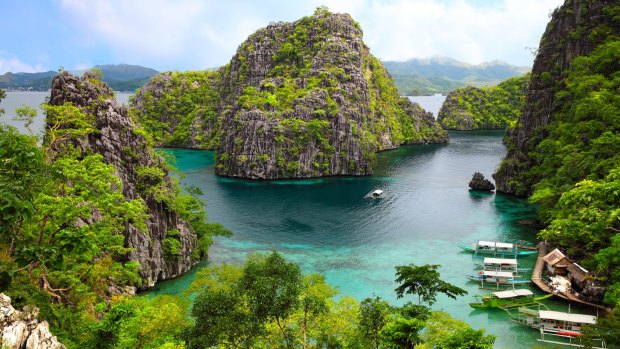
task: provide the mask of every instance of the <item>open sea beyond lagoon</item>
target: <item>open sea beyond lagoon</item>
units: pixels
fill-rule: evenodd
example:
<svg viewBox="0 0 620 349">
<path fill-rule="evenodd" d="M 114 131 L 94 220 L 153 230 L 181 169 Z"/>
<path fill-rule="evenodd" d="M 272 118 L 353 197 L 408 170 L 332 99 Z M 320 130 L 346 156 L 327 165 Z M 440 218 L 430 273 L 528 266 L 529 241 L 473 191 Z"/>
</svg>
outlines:
<svg viewBox="0 0 620 349">
<path fill-rule="evenodd" d="M 184 185 L 197 185 L 202 191 L 210 221 L 221 223 L 234 232 L 233 238 L 217 238 L 209 253 L 209 263 L 242 263 L 250 253 L 279 250 L 290 260 L 299 263 L 305 273 L 317 272 L 324 274 L 330 284 L 337 287 L 341 295 L 349 295 L 361 300 L 375 294 L 395 304 L 416 300 L 409 296 L 397 301 L 394 292 L 394 266 L 410 264 L 439 264 L 442 279 L 467 290 L 469 294 L 456 300 L 441 296 L 433 307 L 497 336 L 495 348 L 516 348 L 547 347 L 537 341 L 538 332 L 511 322 L 504 310 L 474 310 L 467 304 L 475 301 L 474 295 L 489 293 L 478 288 L 479 284 L 465 279 L 465 275 L 473 273 L 475 258 L 459 249 L 458 244 L 469 244 L 479 239 L 497 240 L 505 238 L 535 240 L 536 231 L 530 224 L 535 218 L 535 210 L 524 200 L 500 194 L 469 191 L 468 182 L 477 170 L 489 178 L 506 151 L 502 143 L 503 131 L 480 131 L 475 132 L 451 132 L 449 144 L 404 146 L 394 150 L 379 153 L 374 175 L 367 177 L 333 177 L 317 179 L 268 181 L 259 182 L 219 177 L 214 174 L 214 152 L 177 149 L 159 150 L 173 154 Z M 49 93 L 10 92 L 0 106 L 8 112 L 0 121 L 9 122 L 15 108 L 25 104 L 37 107 Z M 177 279 L 160 283 L 146 295 L 182 293 L 193 279 L 197 269 Z M 519 259 L 521 267 L 532 267 L 535 261 L 535 255 Z M 560 302 L 546 301 L 551 308 L 566 311 L 568 307 Z M 376 189 L 384 190 L 383 198 L 373 198 L 368 194 Z M 40 116 L 35 123 L 35 132 L 42 130 L 43 121 Z M 119 94 L 119 99 L 126 103 L 129 94 Z M 436 99 L 443 96 L 414 97 Z M 440 102 L 428 101 L 439 108 Z M 572 312 L 585 312 L 574 307 Z"/>
</svg>

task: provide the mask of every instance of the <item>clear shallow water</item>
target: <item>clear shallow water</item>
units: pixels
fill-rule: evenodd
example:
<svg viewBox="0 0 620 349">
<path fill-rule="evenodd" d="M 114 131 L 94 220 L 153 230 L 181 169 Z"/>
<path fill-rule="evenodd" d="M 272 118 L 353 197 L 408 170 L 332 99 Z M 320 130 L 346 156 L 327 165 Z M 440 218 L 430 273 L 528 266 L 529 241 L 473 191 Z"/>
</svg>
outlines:
<svg viewBox="0 0 620 349">
<path fill-rule="evenodd" d="M 451 132 L 451 142 L 445 145 L 408 146 L 379 154 L 375 174 L 369 177 L 336 177 L 316 179 L 255 182 L 214 176 L 214 152 L 188 150 L 167 150 L 176 156 L 178 169 L 186 176 L 181 182 L 202 188 L 210 220 L 221 223 L 234 232 L 233 239 L 217 238 L 210 251 L 209 263 L 242 263 L 249 253 L 278 249 L 290 260 L 300 264 L 305 273 L 318 272 L 325 275 L 329 283 L 337 287 L 342 295 L 351 295 L 359 300 L 376 294 L 398 305 L 409 299 L 395 300 L 394 266 L 409 264 L 440 264 L 442 278 L 467 290 L 470 294 L 457 300 L 440 297 L 434 308 L 444 310 L 478 328 L 484 327 L 489 332 L 498 336 L 496 348 L 529 348 L 537 344 L 537 332 L 512 324 L 504 312 L 473 311 L 467 303 L 475 301 L 474 295 L 487 293 L 478 289 L 478 284 L 466 280 L 464 276 L 473 271 L 473 257 L 460 251 L 458 244 L 482 239 L 517 238 L 534 240 L 536 231 L 522 222 L 536 217 L 534 211 L 526 201 L 507 196 L 469 191 L 467 185 L 473 173 L 479 171 L 489 177 L 505 152 L 501 131 Z M 193 279 L 193 274 L 158 284 L 151 294 L 180 293 Z M 381 199 L 368 198 L 367 194 L 375 189 L 384 189 L 385 197 Z M 535 256 L 520 260 L 523 266 L 534 266 Z M 551 305 L 562 310 L 560 303 Z"/>
</svg>

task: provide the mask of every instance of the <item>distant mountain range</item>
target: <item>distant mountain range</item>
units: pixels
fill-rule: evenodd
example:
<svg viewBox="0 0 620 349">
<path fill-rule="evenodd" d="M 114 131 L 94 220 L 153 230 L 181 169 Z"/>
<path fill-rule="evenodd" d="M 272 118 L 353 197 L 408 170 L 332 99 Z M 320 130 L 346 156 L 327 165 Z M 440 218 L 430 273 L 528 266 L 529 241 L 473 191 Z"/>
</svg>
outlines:
<svg viewBox="0 0 620 349">
<path fill-rule="evenodd" d="M 528 72 L 531 68 L 510 65 L 501 61 L 495 61 L 474 65 L 463 62 L 450 58 L 437 56 L 437 57 L 421 59 L 416 58 L 405 61 L 382 61 L 384 65 L 392 75 L 401 94 L 406 95 L 423 95 L 439 93 L 445 94 L 457 88 L 469 85 L 478 86 L 494 85 L 510 77 L 523 75 Z"/>
<path fill-rule="evenodd" d="M 94 67 L 100 70 L 103 75 L 103 81 L 107 83 L 112 89 L 119 91 L 132 91 L 142 86 L 153 76 L 159 72 L 155 70 L 137 65 L 119 64 L 117 65 L 98 65 Z M 0 75 L 0 88 L 11 90 L 22 90 L 45 91 L 50 89 L 52 78 L 58 73 L 54 71 L 46 71 L 48 72 L 30 73 L 12 73 L 10 72 Z M 83 74 L 87 69 L 73 72 L 79 74 Z"/>
<path fill-rule="evenodd" d="M 446 94 L 457 88 L 469 85 L 480 86 L 494 85 L 510 77 L 522 75 L 529 71 L 530 67 L 518 67 L 499 61 L 488 62 L 477 65 L 470 64 L 446 57 L 434 57 L 424 59 L 416 58 L 405 61 L 386 61 L 382 62 L 393 77 L 396 85 L 402 95 L 425 95 L 439 93 Z M 143 85 L 159 71 L 137 65 L 119 64 L 117 65 L 100 65 L 94 66 L 103 72 L 103 80 L 115 90 L 120 91 L 133 91 Z M 0 76 L 0 88 L 11 90 L 23 90 L 46 91 L 51 87 L 51 81 L 57 72 L 53 71 L 34 73 L 7 73 Z M 87 70 L 80 70 L 73 73 L 82 74 Z"/>
</svg>

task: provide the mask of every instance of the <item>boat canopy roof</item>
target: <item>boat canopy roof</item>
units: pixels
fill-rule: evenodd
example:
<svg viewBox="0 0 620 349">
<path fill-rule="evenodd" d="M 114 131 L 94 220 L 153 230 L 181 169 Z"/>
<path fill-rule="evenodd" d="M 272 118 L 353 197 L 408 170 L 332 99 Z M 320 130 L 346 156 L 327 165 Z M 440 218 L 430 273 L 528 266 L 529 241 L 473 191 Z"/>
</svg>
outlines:
<svg viewBox="0 0 620 349">
<path fill-rule="evenodd" d="M 498 242 L 490 241 L 479 240 L 478 242 L 478 246 L 493 247 L 495 248 L 512 249 L 514 245 L 511 243 Z"/>
<path fill-rule="evenodd" d="M 529 290 L 525 289 L 517 289 L 513 290 L 510 290 L 495 292 L 492 294 L 498 298 L 504 299 L 513 298 L 521 296 L 529 296 L 533 295 L 533 292 Z"/>
<path fill-rule="evenodd" d="M 483 275 L 487 276 L 496 277 L 500 277 L 513 278 L 513 274 L 512 272 L 502 271 L 483 271 Z"/>
<path fill-rule="evenodd" d="M 511 243 L 497 242 L 496 245 L 497 248 L 510 249 L 514 248 L 513 247 L 513 244 Z"/>
<path fill-rule="evenodd" d="M 490 258 L 486 257 L 485 259 L 484 257 L 484 264 L 502 264 L 517 265 L 517 260 L 515 259 L 510 259 L 494 258 Z"/>
<path fill-rule="evenodd" d="M 554 311 L 540 310 L 538 315 L 540 319 L 563 321 L 576 323 L 589 324 L 596 324 L 597 319 L 596 316 L 581 314 L 574 314 L 562 312 Z"/>
</svg>

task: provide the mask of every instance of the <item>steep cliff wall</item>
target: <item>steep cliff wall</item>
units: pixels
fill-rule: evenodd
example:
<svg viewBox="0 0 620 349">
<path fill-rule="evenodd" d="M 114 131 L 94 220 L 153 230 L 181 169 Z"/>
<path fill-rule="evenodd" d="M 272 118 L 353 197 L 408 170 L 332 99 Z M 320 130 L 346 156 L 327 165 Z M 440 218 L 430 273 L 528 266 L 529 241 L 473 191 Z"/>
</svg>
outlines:
<svg viewBox="0 0 620 349">
<path fill-rule="evenodd" d="M 519 118 L 516 127 L 509 130 L 504 140 L 508 148 L 508 153 L 494 176 L 498 191 L 524 196 L 531 195 L 534 185 L 545 175 L 541 173 L 532 173 L 531 169 L 541 160 L 536 148 L 548 134 L 547 126 L 554 121 L 554 114 L 561 105 L 555 95 L 566 87 L 562 84 L 563 74 L 575 58 L 590 54 L 596 47 L 609 39 L 610 35 L 618 35 L 618 15 L 614 9 L 618 5 L 616 0 L 567 0 L 564 5 L 555 10 L 543 36 L 542 36 L 532 71 L 532 76 L 526 96 L 526 102 L 524 111 Z"/>
<path fill-rule="evenodd" d="M 371 175 L 376 151 L 394 148 L 404 144 L 447 142 L 448 135 L 423 109 L 400 97 L 391 77 L 379 60 L 372 56 L 362 40 L 362 32 L 358 24 L 347 14 L 333 14 L 320 8 L 315 14 L 292 23 L 275 23 L 257 31 L 241 44 L 231 62 L 219 71 L 219 81 L 212 84 L 221 98 L 217 107 L 219 120 L 212 129 L 202 127 L 205 131 L 204 139 L 220 136 L 217 140 L 206 140 L 211 145 L 219 143 L 216 171 L 219 175 L 258 179 L 297 178 L 338 175 Z M 165 133 L 174 134 L 176 128 L 163 116 L 143 111 L 151 104 L 140 94 L 135 103 L 142 118 L 157 119 L 149 124 L 168 124 Z M 155 89 L 147 84 L 146 91 Z M 186 144 L 197 144 L 193 139 Z"/>
<path fill-rule="evenodd" d="M 371 175 L 375 151 L 393 148 L 405 143 L 446 142 L 447 136 L 432 120 L 424 119 L 422 111 L 401 100 L 390 76 L 378 60 L 371 55 L 362 40 L 362 31 L 349 15 L 317 11 L 314 16 L 305 17 L 295 22 L 273 24 L 252 34 L 240 47 L 228 66 L 222 70 L 222 93 L 230 108 L 223 113 L 221 140 L 215 172 L 221 175 L 258 179 L 269 178 L 310 177 L 330 175 Z"/>
<path fill-rule="evenodd" d="M 438 121 L 444 129 L 459 130 L 505 129 L 510 125 L 515 123 L 518 117 L 523 110 L 526 89 L 529 75 L 507 79 L 496 86 L 479 88 L 470 86 L 454 90 L 449 93 L 438 114 Z"/>
<path fill-rule="evenodd" d="M 81 79 L 66 72 L 54 77 L 49 104 L 55 106 L 71 105 L 80 109 L 92 124 L 93 131 L 83 135 L 50 141 L 51 130 L 57 133 L 60 129 L 70 136 L 75 125 L 70 123 L 47 120 L 47 140 L 53 157 L 55 153 L 77 151 L 76 157 L 94 153 L 102 154 L 105 163 L 113 165 L 116 169 L 123 186 L 123 194 L 129 199 L 141 199 L 146 203 L 148 214 L 147 225 L 148 231 L 141 231 L 130 224 L 125 228 L 125 245 L 133 249 L 126 259 L 140 262 L 142 276 L 145 282 L 144 286 L 151 286 L 157 281 L 175 277 L 189 270 L 192 264 L 192 252 L 196 251 L 197 237 L 189 225 L 177 211 L 177 190 L 172 183 L 162 158 L 154 153 L 144 131 L 140 129 L 128 115 L 126 108 L 117 104 L 112 90 L 90 73 L 86 73 Z M 179 246 L 173 255 L 166 255 L 165 246 L 171 239 L 178 241 L 172 245 Z"/>
</svg>

